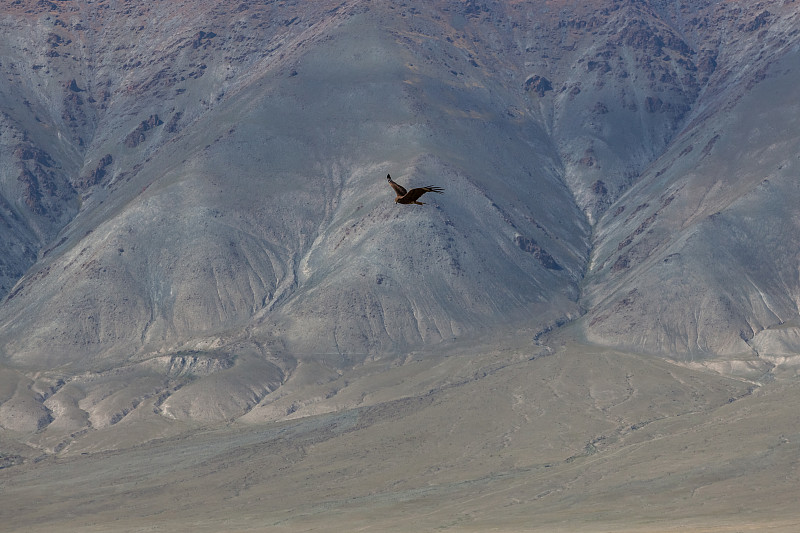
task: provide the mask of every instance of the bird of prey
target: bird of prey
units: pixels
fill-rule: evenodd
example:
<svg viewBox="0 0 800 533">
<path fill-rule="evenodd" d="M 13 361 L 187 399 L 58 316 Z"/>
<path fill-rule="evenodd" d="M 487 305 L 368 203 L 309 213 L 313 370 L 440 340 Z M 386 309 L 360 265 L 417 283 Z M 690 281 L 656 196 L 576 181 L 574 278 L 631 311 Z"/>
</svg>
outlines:
<svg viewBox="0 0 800 533">
<path fill-rule="evenodd" d="M 418 188 L 414 188 L 408 191 L 403 187 L 392 180 L 391 176 L 387 173 L 387 180 L 390 185 L 395 191 L 397 195 L 395 199 L 395 203 L 406 204 L 426 205 L 422 202 L 417 201 L 424 194 L 428 192 L 433 192 L 442 194 L 444 189 L 440 188 L 441 187 L 430 186 Z"/>
</svg>

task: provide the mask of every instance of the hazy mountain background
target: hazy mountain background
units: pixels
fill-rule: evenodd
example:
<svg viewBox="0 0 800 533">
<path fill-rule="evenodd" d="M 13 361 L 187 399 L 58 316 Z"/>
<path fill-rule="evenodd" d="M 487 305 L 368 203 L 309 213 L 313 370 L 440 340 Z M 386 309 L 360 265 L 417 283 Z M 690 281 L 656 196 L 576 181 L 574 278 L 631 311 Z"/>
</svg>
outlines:
<svg viewBox="0 0 800 533">
<path fill-rule="evenodd" d="M 238 1 L 13 0 L 0 7 L 0 418 L 4 464 L 33 463 L 33 458 L 120 449 L 220 421 L 251 425 L 361 409 L 442 393 L 457 407 L 475 379 L 483 397 L 475 420 L 495 409 L 483 381 L 512 364 L 520 385 L 561 375 L 560 415 L 535 430 L 573 425 L 553 453 L 565 461 L 628 433 L 620 429 L 697 412 L 718 421 L 717 409 L 777 379 L 788 388 L 800 359 L 800 69 L 800 8 L 793 0 L 676 2 L 656 0 L 560 1 Z M 395 206 L 386 173 L 405 186 L 438 185 L 446 190 L 423 206 Z M 637 396 L 661 414 L 612 413 L 604 401 Z M 375 413 L 371 421 L 400 430 L 420 408 L 404 404 L 396 411 Z M 585 351 L 620 350 L 602 372 Z M 586 396 L 601 413 L 576 415 L 569 402 Z M 508 470 L 512 464 L 488 462 L 480 475 Z M 580 360 L 595 370 L 564 378 Z M 631 376 L 650 373 L 661 378 L 630 385 Z M 613 383 L 606 394 L 593 388 L 602 375 Z M 556 353 L 559 365 L 533 362 Z"/>
</svg>

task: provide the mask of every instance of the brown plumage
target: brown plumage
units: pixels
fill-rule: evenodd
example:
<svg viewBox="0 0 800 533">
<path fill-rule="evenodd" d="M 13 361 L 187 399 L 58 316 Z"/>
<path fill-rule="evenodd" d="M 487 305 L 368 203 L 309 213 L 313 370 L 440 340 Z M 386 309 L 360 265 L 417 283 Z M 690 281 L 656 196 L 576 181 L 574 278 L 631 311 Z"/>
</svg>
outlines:
<svg viewBox="0 0 800 533">
<path fill-rule="evenodd" d="M 387 173 L 387 180 L 390 185 L 395 191 L 397 195 L 395 199 L 395 203 L 406 204 L 426 205 L 422 202 L 417 201 L 422 195 L 428 192 L 433 192 L 442 194 L 444 189 L 434 186 L 430 186 L 412 189 L 408 191 L 403 187 L 392 180 L 390 175 Z"/>
</svg>

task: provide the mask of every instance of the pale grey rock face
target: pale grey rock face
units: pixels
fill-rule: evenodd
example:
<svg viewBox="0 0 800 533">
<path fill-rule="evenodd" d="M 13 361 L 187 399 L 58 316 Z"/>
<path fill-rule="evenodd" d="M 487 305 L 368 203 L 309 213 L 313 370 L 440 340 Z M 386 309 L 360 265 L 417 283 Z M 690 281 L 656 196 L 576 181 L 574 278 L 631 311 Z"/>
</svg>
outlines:
<svg viewBox="0 0 800 533">
<path fill-rule="evenodd" d="M 133 6 L 107 2 L 15 3 L 2 9 L 0 125 L 0 358 L 20 380 L 54 380 L 53 392 L 31 396 L 9 376 L 6 397 L 27 414 L 18 430 L 40 428 L 55 420 L 68 426 L 109 425 L 155 397 L 155 413 L 178 419 L 230 419 L 264 401 L 304 365 L 322 365 L 328 373 L 370 359 L 390 358 L 504 327 L 533 336 L 582 317 L 578 329 L 592 342 L 681 358 L 784 356 L 798 347 L 797 186 L 797 9 L 776 1 L 757 7 L 710 1 L 680 8 L 653 3 L 598 2 L 563 8 L 540 2 L 379 4 L 366 2 L 224 3 L 197 1 Z M 440 185 L 445 194 L 424 196 L 425 206 L 396 206 L 386 173 L 405 186 Z M 103 392 L 119 368 L 140 376 L 120 395 Z M 192 400 L 215 403 L 219 409 L 199 409 Z"/>
<path fill-rule="evenodd" d="M 106 74 L 112 90 L 85 153 L 109 153 L 106 159 L 84 155 L 90 173 L 80 211 L 62 231 L 63 238 L 18 284 L 3 306 L 3 351 L 10 362 L 22 365 L 104 367 L 143 357 L 193 347 L 197 339 L 247 328 L 264 338 L 280 337 L 291 353 L 389 354 L 517 319 L 543 324 L 579 314 L 578 289 L 589 247 L 589 227 L 561 178 L 557 149 L 540 125 L 505 109 L 525 110 L 526 96 L 517 86 L 494 79 L 496 69 L 475 67 L 465 61 L 468 53 L 453 43 L 426 60 L 426 44 L 408 39 L 402 22 L 355 7 L 330 19 L 297 11 L 310 19 L 297 30 L 284 23 L 263 32 L 277 43 L 258 60 L 247 54 L 238 73 L 231 65 L 238 17 L 223 13 L 216 31 L 189 32 L 191 15 L 165 5 L 152 8 L 182 28 L 171 40 L 163 34 L 158 47 L 144 39 L 121 65 L 127 86 L 115 88 L 113 74 Z M 447 194 L 418 209 L 395 205 L 383 177 L 389 171 L 409 186 L 437 183 Z M 441 74 L 440 56 L 456 53 L 469 74 Z M 111 60 L 120 52 L 108 42 L 94 51 L 103 69 L 121 68 Z M 423 20 L 429 32 L 445 35 L 453 29 Z M 63 89 L 69 94 L 91 93 L 78 82 Z M 127 66 L 150 53 L 152 65 Z M 375 28 L 376 17 L 390 23 L 382 32 Z M 163 72 L 198 68 L 171 78 Z"/>
<path fill-rule="evenodd" d="M 791 333 L 797 318 L 800 293 L 797 262 L 798 230 L 796 210 L 798 195 L 798 102 L 789 89 L 797 84 L 799 73 L 792 67 L 799 57 L 796 47 L 786 46 L 765 57 L 761 70 L 728 74 L 739 78 L 718 95 L 709 96 L 707 107 L 720 109 L 714 115 L 696 117 L 666 151 L 600 221 L 585 295 L 590 314 L 586 327 L 589 338 L 647 352 L 673 354 L 689 358 L 719 355 L 769 355 L 770 349 L 758 339 L 773 335 L 764 331 L 783 325 Z M 747 48 L 741 54 L 753 54 Z"/>
</svg>

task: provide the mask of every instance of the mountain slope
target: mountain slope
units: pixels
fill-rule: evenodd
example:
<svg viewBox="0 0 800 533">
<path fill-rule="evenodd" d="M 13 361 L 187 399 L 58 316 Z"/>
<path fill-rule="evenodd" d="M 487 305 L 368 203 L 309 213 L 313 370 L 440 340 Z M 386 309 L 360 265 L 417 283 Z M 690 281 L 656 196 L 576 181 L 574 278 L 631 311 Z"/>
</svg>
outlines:
<svg viewBox="0 0 800 533">
<path fill-rule="evenodd" d="M 162 101 L 136 129 L 145 140 L 134 149 L 146 157 L 139 169 L 120 170 L 102 190 L 91 190 L 81 212 L 64 231 L 64 240 L 16 286 L 4 305 L 3 350 L 17 363 L 87 364 L 92 354 L 105 362 L 144 352 L 184 349 L 192 339 L 246 324 L 253 317 L 287 314 L 305 321 L 298 335 L 317 352 L 338 342 L 340 351 L 383 351 L 425 340 L 448 337 L 496 315 L 495 321 L 535 309 L 549 317 L 577 313 L 577 284 L 585 262 L 587 230 L 566 189 L 553 174 L 555 154 L 547 145 L 529 151 L 531 133 L 523 136 L 514 117 L 496 117 L 487 89 L 440 82 L 434 73 L 401 61 L 405 54 L 392 39 L 370 29 L 372 21 L 363 14 L 347 13 L 338 27 L 327 19 L 310 39 L 327 39 L 326 45 L 302 53 L 282 76 L 273 62 L 249 70 L 247 82 L 230 90 L 190 125 L 167 141 Z M 404 209 L 391 203 L 383 177 L 389 170 L 403 181 L 433 180 L 448 189 L 440 208 Z M 126 169 L 126 144 L 122 155 L 111 153 L 116 168 Z M 405 291 L 398 299 L 397 286 L 413 287 L 424 277 L 422 290 Z M 518 141 L 494 146 L 499 133 Z M 375 313 L 376 323 L 366 326 L 359 318 Z M 460 318 L 449 316 L 454 308 L 465 310 Z M 537 170 L 549 159 L 547 174 Z M 563 227 L 551 229 L 556 216 Z M 545 143 L 544 133 L 531 132 Z M 421 245 L 423 253 L 408 253 Z M 552 305 L 535 305 L 553 299 Z"/>
<path fill-rule="evenodd" d="M 648 352 L 678 354 L 682 357 L 720 355 L 752 357 L 758 353 L 768 366 L 773 351 L 797 350 L 792 324 L 797 323 L 799 289 L 797 271 L 798 228 L 796 220 L 798 162 L 798 102 L 792 90 L 800 75 L 796 68 L 799 50 L 788 39 L 796 31 L 797 13 L 790 9 L 771 13 L 757 37 L 752 33 L 722 49 L 717 58 L 717 71 L 696 111 L 668 149 L 642 175 L 640 179 L 600 220 L 596 230 L 595 249 L 586 290 L 587 306 L 592 309 L 586 329 L 591 339 Z"/>
<path fill-rule="evenodd" d="M 408 353 L 485 335 L 498 329 L 530 339 L 581 316 L 580 332 L 592 342 L 687 359 L 744 359 L 748 372 L 762 373 L 789 360 L 797 349 L 796 172 L 797 11 L 789 3 L 702 2 L 687 6 L 658 2 L 435 2 L 374 5 L 365 1 L 297 3 L 287 2 L 37 2 L 25 0 L 3 7 L 0 67 L 7 82 L 0 90 L 0 212 L 3 222 L 0 322 L 0 362 L 8 368 L 1 397 L 18 416 L 1 423 L 25 434 L 38 431 L 43 447 L 60 447 L 78 430 L 112 425 L 148 406 L 155 419 L 228 420 L 270 404 L 290 381 L 316 383 L 374 358 L 401 363 Z M 395 206 L 386 173 L 406 186 L 438 185 L 446 191 L 423 206 Z"/>
</svg>

